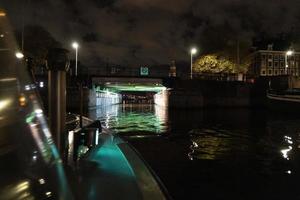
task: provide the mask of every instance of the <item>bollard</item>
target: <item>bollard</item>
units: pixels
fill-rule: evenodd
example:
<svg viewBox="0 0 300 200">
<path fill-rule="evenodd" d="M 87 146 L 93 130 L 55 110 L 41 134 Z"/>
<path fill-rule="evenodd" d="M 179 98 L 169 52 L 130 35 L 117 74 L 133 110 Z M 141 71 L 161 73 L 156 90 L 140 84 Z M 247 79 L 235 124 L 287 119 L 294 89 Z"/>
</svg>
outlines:
<svg viewBox="0 0 300 200">
<path fill-rule="evenodd" d="M 49 123 L 50 129 L 52 133 L 52 136 L 57 147 L 62 157 L 64 157 L 65 146 L 66 140 L 66 132 L 65 128 L 66 118 L 66 72 L 69 68 L 69 60 L 67 55 L 68 51 L 60 48 L 50 49 L 47 56 L 48 81 L 48 89 Z"/>
</svg>

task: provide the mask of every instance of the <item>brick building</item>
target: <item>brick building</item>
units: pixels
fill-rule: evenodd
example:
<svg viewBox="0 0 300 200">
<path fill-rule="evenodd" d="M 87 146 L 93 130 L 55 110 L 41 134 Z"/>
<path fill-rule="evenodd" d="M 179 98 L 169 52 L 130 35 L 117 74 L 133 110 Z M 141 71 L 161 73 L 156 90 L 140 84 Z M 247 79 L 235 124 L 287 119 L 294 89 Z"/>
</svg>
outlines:
<svg viewBox="0 0 300 200">
<path fill-rule="evenodd" d="M 268 50 L 259 50 L 253 53 L 249 56 L 250 60 L 250 64 L 248 72 L 252 75 L 257 76 L 255 77 L 262 76 L 272 76 L 285 75 L 300 76 L 300 52 L 294 52 L 290 55 L 287 54 L 287 51 L 275 51 L 270 47 L 269 46 Z"/>
</svg>

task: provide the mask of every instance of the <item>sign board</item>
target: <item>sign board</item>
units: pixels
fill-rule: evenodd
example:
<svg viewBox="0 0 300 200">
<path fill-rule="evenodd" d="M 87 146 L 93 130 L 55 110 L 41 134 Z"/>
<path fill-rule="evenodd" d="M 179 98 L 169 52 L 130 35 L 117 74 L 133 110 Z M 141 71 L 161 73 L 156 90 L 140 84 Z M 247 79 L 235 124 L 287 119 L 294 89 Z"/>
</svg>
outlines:
<svg viewBox="0 0 300 200">
<path fill-rule="evenodd" d="M 141 67 L 140 70 L 140 75 L 143 76 L 148 76 L 149 75 L 149 71 L 148 67 Z"/>
</svg>

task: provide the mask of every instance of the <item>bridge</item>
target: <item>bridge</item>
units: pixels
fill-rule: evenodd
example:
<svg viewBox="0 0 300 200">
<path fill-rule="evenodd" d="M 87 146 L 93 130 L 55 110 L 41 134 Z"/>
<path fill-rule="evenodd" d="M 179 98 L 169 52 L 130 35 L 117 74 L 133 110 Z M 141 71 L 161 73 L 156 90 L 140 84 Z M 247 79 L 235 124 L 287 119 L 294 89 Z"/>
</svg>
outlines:
<svg viewBox="0 0 300 200">
<path fill-rule="evenodd" d="M 139 92 L 159 92 L 167 88 L 163 85 L 163 79 L 161 78 L 135 77 L 92 77 L 92 84 L 97 88 L 102 90 L 105 89 L 115 92 L 134 92 L 132 91 Z"/>
<path fill-rule="evenodd" d="M 122 102 L 126 102 L 129 99 L 128 96 L 134 96 L 134 99 L 138 99 L 145 96 L 144 101 L 149 102 L 156 102 L 156 94 L 159 94 L 168 89 L 163 85 L 163 81 L 164 82 L 162 78 L 140 77 L 101 77 L 97 76 L 91 78 L 94 90 L 96 94 L 96 106 L 101 105 L 117 104 Z"/>
</svg>

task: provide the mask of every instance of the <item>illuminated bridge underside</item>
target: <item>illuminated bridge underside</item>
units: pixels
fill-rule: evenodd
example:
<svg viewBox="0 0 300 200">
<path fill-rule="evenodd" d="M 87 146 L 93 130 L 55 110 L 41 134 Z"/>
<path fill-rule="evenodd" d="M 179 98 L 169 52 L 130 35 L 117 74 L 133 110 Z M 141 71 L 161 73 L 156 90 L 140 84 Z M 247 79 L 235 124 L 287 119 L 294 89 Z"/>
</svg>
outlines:
<svg viewBox="0 0 300 200">
<path fill-rule="evenodd" d="M 162 84 L 162 80 L 160 79 L 144 78 L 112 78 L 105 77 L 101 78 L 93 78 L 93 83 L 100 86 L 102 90 L 107 90 L 113 92 L 119 93 L 120 92 L 159 92 L 166 89 Z"/>
</svg>

